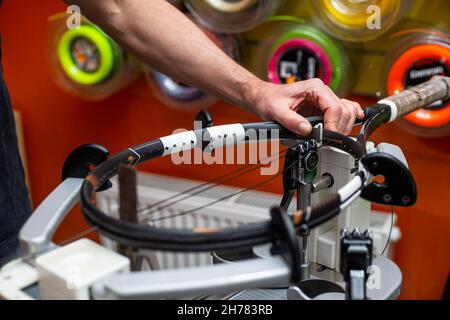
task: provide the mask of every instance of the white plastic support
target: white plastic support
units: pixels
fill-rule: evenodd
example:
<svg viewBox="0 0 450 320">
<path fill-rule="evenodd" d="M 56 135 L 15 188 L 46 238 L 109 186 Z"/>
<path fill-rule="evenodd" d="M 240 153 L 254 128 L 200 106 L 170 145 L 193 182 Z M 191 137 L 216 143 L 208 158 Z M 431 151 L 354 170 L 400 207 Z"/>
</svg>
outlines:
<svg viewBox="0 0 450 320">
<path fill-rule="evenodd" d="M 74 178 L 68 178 L 61 183 L 38 207 L 27 221 L 20 231 L 19 238 L 22 249 L 23 255 L 35 254 L 47 250 L 51 244 L 52 238 L 59 225 L 68 213 L 78 201 L 79 195 L 79 191 L 84 179 Z"/>
<path fill-rule="evenodd" d="M 0 299 L 13 300 L 32 300 L 33 298 L 21 290 L 37 282 L 38 280 L 38 273 L 36 269 L 32 266 L 24 261 L 20 258 L 10 262 L 1 269 L 0 270 Z"/>
<path fill-rule="evenodd" d="M 361 230 L 369 229 L 369 225 L 370 203 L 360 198 L 344 209 L 340 215 L 328 222 L 312 230 L 309 241 L 309 251 L 310 261 L 327 267 L 339 271 L 340 259 L 340 232 L 343 228 L 350 230 L 357 228 Z M 324 147 L 319 150 L 320 162 L 318 168 L 318 177 L 326 173 L 333 177 L 334 183 L 332 187 L 313 195 L 312 200 L 313 204 L 329 197 L 329 193 L 335 193 L 354 178 L 355 161 L 353 157 L 342 151 L 332 147 Z M 370 142 L 366 145 L 369 153 L 375 150 L 374 144 Z"/>
<path fill-rule="evenodd" d="M 129 271 L 129 267 L 130 263 L 129 259 L 114 252 L 88 239 L 81 239 L 63 247 L 59 248 L 40 256 L 36 260 L 36 266 L 39 276 L 39 288 L 42 299 L 90 299 L 90 294 L 89 289 L 95 283 L 102 280 L 106 277 L 115 274 Z"/>
</svg>

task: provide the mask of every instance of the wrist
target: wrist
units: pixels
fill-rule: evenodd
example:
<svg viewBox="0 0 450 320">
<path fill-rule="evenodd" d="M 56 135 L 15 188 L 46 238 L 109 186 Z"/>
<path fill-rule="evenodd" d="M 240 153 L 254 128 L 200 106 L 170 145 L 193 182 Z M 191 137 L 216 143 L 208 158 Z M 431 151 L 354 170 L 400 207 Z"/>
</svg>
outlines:
<svg viewBox="0 0 450 320">
<path fill-rule="evenodd" d="M 267 110 L 265 110 L 265 96 L 269 88 L 268 87 L 270 84 L 256 77 L 251 81 L 247 82 L 246 86 L 243 92 L 242 97 L 244 96 L 243 107 L 252 112 L 263 118 L 267 118 Z"/>
</svg>

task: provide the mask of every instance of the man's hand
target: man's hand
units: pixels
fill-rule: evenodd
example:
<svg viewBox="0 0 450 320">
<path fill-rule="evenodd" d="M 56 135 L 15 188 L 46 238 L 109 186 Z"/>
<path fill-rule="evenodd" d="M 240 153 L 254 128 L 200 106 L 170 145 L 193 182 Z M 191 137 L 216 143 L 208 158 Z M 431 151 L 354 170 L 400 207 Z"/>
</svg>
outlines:
<svg viewBox="0 0 450 320">
<path fill-rule="evenodd" d="M 260 89 L 255 92 L 257 95 L 254 101 L 253 108 L 263 119 L 276 121 L 291 131 L 301 135 L 308 135 L 312 129 L 310 123 L 303 117 L 296 112 L 301 111 L 303 107 L 312 106 L 320 110 L 324 113 L 324 124 L 326 129 L 339 132 L 345 134 L 349 134 L 355 122 L 356 118 L 361 119 L 365 116 L 361 107 L 358 103 L 343 99 L 339 99 L 329 87 L 325 85 L 320 79 L 313 79 L 286 85 L 277 85 L 264 82 L 260 84 Z"/>
</svg>

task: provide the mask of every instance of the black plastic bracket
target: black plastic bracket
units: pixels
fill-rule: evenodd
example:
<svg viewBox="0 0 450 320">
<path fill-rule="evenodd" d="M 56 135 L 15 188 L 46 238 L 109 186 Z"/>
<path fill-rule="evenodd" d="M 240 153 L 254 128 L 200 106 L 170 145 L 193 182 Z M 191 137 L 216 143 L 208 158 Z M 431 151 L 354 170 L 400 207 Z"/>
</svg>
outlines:
<svg viewBox="0 0 450 320">
<path fill-rule="evenodd" d="M 69 154 L 64 163 L 62 171 L 62 180 L 69 178 L 84 178 L 91 172 L 93 168 L 97 166 L 108 159 L 109 151 L 102 146 L 95 144 L 85 144 L 78 147 Z M 97 190 L 102 191 L 109 189 L 113 184 L 108 180 Z"/>
<path fill-rule="evenodd" d="M 341 236 L 341 270 L 345 283 L 346 281 L 347 297 L 351 300 L 366 300 L 366 283 L 369 275 L 368 268 L 372 263 L 372 255 L 373 241 L 368 230 L 363 233 L 356 229 L 351 233 L 345 230 L 342 231 Z"/>
<path fill-rule="evenodd" d="M 210 141 L 210 137 L 208 133 L 205 129 L 211 127 L 213 124 L 213 119 L 211 115 L 206 109 L 203 109 L 196 115 L 194 127 L 194 131 L 196 132 L 197 140 L 202 142 L 199 144 L 204 152 L 211 152 L 214 150 L 207 150 L 208 145 L 209 147 Z M 204 130 L 198 130 L 198 122 L 202 123 L 200 128 Z"/>
<path fill-rule="evenodd" d="M 210 113 L 206 109 L 202 109 L 197 115 L 195 119 L 195 121 L 201 122 L 202 126 L 203 129 L 211 127 L 213 124 L 213 119 Z"/>
<path fill-rule="evenodd" d="M 316 168 L 319 162 L 319 159 L 317 151 L 318 146 L 316 140 L 312 139 L 301 143 L 297 146 L 289 149 L 286 154 L 282 178 L 283 188 L 283 198 L 280 204 L 286 211 L 300 183 L 309 183 L 312 181 L 307 181 L 307 174 L 313 172 Z M 299 165 L 292 165 L 297 161 Z"/>
<path fill-rule="evenodd" d="M 362 164 L 366 167 L 373 176 L 381 176 L 385 179 L 382 183 L 374 181 L 363 189 L 361 197 L 369 201 L 384 205 L 409 207 L 415 204 L 417 197 L 416 185 L 413 177 L 411 173 L 404 163 L 388 153 L 375 152 L 364 156 L 361 160 Z"/>
<path fill-rule="evenodd" d="M 301 280 L 301 272 L 300 267 L 301 263 L 300 259 L 299 248 L 295 227 L 291 218 L 282 207 L 273 207 L 271 210 L 272 225 L 280 237 L 276 240 L 272 249 L 272 253 L 280 253 L 289 265 L 291 270 L 291 282 L 295 283 Z"/>
</svg>

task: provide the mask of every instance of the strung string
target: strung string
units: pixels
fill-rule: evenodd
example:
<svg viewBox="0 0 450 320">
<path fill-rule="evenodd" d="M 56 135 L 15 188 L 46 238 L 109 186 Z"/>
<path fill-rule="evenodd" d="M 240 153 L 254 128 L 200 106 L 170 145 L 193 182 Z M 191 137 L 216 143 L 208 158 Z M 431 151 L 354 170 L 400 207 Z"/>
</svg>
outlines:
<svg viewBox="0 0 450 320">
<path fill-rule="evenodd" d="M 148 222 L 154 222 L 177 217 L 193 213 L 199 210 L 203 209 L 220 202 L 248 191 L 252 190 L 269 182 L 275 179 L 281 175 L 287 170 L 298 163 L 299 161 L 298 159 L 291 164 L 275 175 L 274 175 L 268 179 L 232 194 L 223 197 L 216 200 L 190 210 L 181 212 L 176 214 L 166 216 L 152 219 Z"/>
<path fill-rule="evenodd" d="M 156 205 L 173 199 L 187 193 L 221 180 L 229 176 L 240 172 L 251 167 L 255 167 L 251 170 L 246 170 L 246 172 L 240 175 L 245 174 L 253 170 L 255 170 L 267 164 L 260 163 L 272 158 L 273 156 L 282 154 L 288 151 L 290 149 L 288 148 L 261 160 L 257 166 L 250 164 L 222 176 L 216 178 L 210 181 L 186 190 L 181 193 L 166 199 L 161 200 L 157 203 L 153 204 L 146 208 L 139 210 L 141 212 Z M 63 246 L 82 238 L 98 230 L 98 226 L 93 226 L 63 240 L 59 243 L 55 245 L 58 246 Z M 44 254 L 56 248 L 55 246 L 51 246 L 50 247 L 40 251 L 23 256 L 22 259 L 25 261 L 32 259 L 38 255 Z M 219 185 L 238 177 L 238 176 L 221 181 Z M 279 157 L 276 159 L 272 159 L 269 163 L 279 159 L 284 158 L 285 157 Z M 188 197 L 195 195 L 193 194 L 189 194 Z M 195 194 L 205 191 L 201 190 Z M 206 189 L 210 189 L 216 186 L 215 184 L 213 187 Z M 178 202 L 184 200 L 184 198 L 178 201 Z"/>
<path fill-rule="evenodd" d="M 274 179 L 281 175 L 286 170 L 298 163 L 298 159 L 296 161 L 274 176 L 250 187 L 239 191 L 233 194 L 224 197 L 215 201 L 188 211 L 182 212 L 183 215 L 188 214 L 193 212 L 210 206 L 214 204 L 240 194 L 254 189 L 269 182 Z M 56 245 L 63 246 L 68 244 L 74 241 L 84 237 L 89 234 L 99 229 L 97 225 L 90 228 L 82 231 L 70 237 L 65 239 Z M 290 149 L 288 148 L 270 156 L 271 158 L 275 155 L 278 155 L 284 153 Z M 282 159 L 286 157 L 285 155 L 270 160 L 269 164 L 274 161 Z M 253 169 L 245 173 L 240 174 L 243 175 L 251 171 L 268 164 L 261 164 L 261 163 Z M 166 217 L 150 220 L 150 222 L 156 221 L 168 218 L 173 218 L 170 216 L 166 216 Z M 53 248 L 49 248 L 38 254 L 46 253 Z M 209 181 L 208 184 L 213 181 L 217 181 L 218 177 L 216 179 Z M 261 162 L 270 159 L 266 158 L 260 161 Z M 231 179 L 237 178 L 236 176 Z M 152 211 L 147 214 L 153 213 Z M 254 165 L 248 165 L 249 167 Z M 190 195 L 188 196 L 193 196 L 194 194 Z M 238 170 L 232 171 L 237 172 Z M 226 177 L 227 175 L 221 176 Z"/>
<path fill-rule="evenodd" d="M 211 180 L 185 190 L 175 195 L 161 200 L 151 204 L 146 207 L 142 208 L 137 211 L 137 213 L 154 208 L 154 207 L 171 200 L 183 195 L 191 192 L 203 187 L 207 186 L 228 176 L 253 166 L 253 164 L 247 164 L 245 166 L 231 172 L 215 178 Z"/>
<path fill-rule="evenodd" d="M 56 245 L 60 246 L 63 246 L 81 238 L 93 232 L 98 230 L 98 226 L 93 226 L 70 237 L 65 239 L 58 244 Z"/>
<path fill-rule="evenodd" d="M 290 149 L 288 148 L 271 155 L 259 161 L 259 165 L 250 164 L 226 174 L 213 179 L 207 182 L 189 189 L 185 190 L 181 193 L 160 201 L 138 211 L 142 213 L 144 211 L 152 208 L 157 205 L 187 194 L 188 193 L 187 197 L 184 197 L 175 202 L 171 203 L 166 206 L 157 208 L 158 210 L 172 205 L 185 199 L 220 185 L 226 182 L 237 178 L 241 176 L 275 161 L 286 157 L 282 156 L 272 159 L 274 156 L 286 153 Z M 63 246 L 82 238 L 98 230 L 98 226 L 93 226 L 61 241 L 57 246 Z M 266 183 L 280 175 L 279 173 L 269 179 L 243 190 L 208 205 L 208 206 L 220 201 L 226 200 L 229 197 L 248 191 Z M 41 251 L 24 256 L 23 257 L 24 260 L 32 259 L 34 257 L 48 252 L 56 248 L 52 246 Z M 226 179 L 210 187 L 206 187 L 213 183 L 219 181 L 225 178 Z M 245 170 L 240 175 L 228 178 L 228 177 Z M 203 189 L 193 194 L 189 193 L 201 188 Z M 262 164 L 269 159 L 271 159 L 268 163 Z M 171 217 L 163 217 L 167 219 Z M 188 214 L 188 212 L 182 214 Z M 150 214 L 154 212 L 149 212 Z"/>
<path fill-rule="evenodd" d="M 164 209 L 174 205 L 175 204 L 179 203 L 184 200 L 211 189 L 212 189 L 226 182 L 240 177 L 248 173 L 257 169 L 274 161 L 276 161 L 287 157 L 284 155 L 270 160 L 269 163 L 265 164 L 261 164 L 254 168 L 252 168 L 241 173 L 240 174 L 225 180 L 221 182 L 221 184 L 214 185 L 211 187 L 205 188 L 194 193 L 190 194 L 188 194 L 184 197 L 178 200 L 172 202 L 167 205 L 156 208 L 148 212 L 142 212 L 141 210 L 141 215 L 149 215 L 154 214 Z"/>
<path fill-rule="evenodd" d="M 392 232 L 394 224 L 394 208 L 395 207 L 391 206 L 391 224 L 390 228 L 389 235 L 384 248 L 381 254 L 383 256 L 385 253 L 390 243 L 391 239 Z"/>
<path fill-rule="evenodd" d="M 270 159 L 269 163 L 278 160 L 285 157 L 279 157 L 275 159 L 272 159 L 273 157 L 287 152 L 290 149 L 288 148 L 281 151 L 263 159 L 259 161 L 258 165 L 250 164 L 218 177 L 214 179 L 196 186 L 183 191 L 180 193 L 175 195 L 159 201 L 148 206 L 138 210 L 137 213 L 144 214 L 150 214 L 155 213 L 161 210 L 174 205 L 184 200 L 199 194 L 205 191 L 210 190 L 217 187 L 222 185 L 227 182 L 231 181 L 244 175 L 260 168 L 268 164 L 268 163 L 263 163 Z M 162 204 L 168 202 L 170 202 L 163 206 L 158 206 Z M 180 199 L 176 199 L 179 197 L 185 195 Z M 196 190 L 201 189 L 193 193 L 191 192 Z M 240 174 L 233 176 L 238 173 Z M 153 208 L 153 210 L 149 210 Z M 220 180 L 225 179 L 222 181 Z"/>
</svg>

